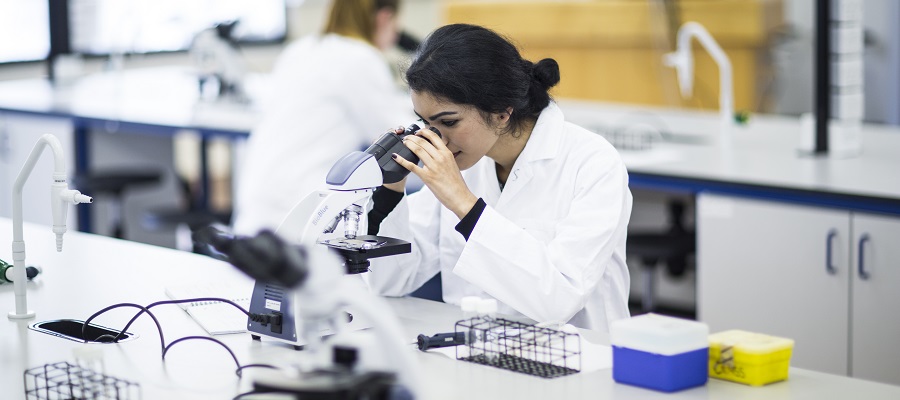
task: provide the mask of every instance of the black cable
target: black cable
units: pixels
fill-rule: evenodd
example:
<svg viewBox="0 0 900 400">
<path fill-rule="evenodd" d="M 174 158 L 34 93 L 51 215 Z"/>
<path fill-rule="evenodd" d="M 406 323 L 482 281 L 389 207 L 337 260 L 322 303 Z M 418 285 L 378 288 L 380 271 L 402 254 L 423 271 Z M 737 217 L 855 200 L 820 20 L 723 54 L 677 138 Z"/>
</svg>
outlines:
<svg viewBox="0 0 900 400">
<path fill-rule="evenodd" d="M 242 377 L 242 373 L 245 368 L 258 367 L 263 368 L 278 369 L 274 366 L 269 364 L 253 364 L 241 365 L 233 351 L 225 344 L 219 340 L 208 336 L 188 336 L 177 339 L 166 346 L 163 352 L 162 358 L 165 359 L 165 356 L 170 349 L 177 343 L 184 341 L 196 339 L 199 340 L 206 340 L 214 342 L 226 349 L 232 357 L 238 367 L 235 372 L 238 377 Z"/>
<path fill-rule="evenodd" d="M 117 335 L 105 334 L 97 337 L 93 341 L 98 341 L 102 338 L 111 338 L 114 343 L 118 341 L 131 325 L 145 312 L 153 319 L 159 333 L 161 346 L 162 357 L 163 361 L 167 352 L 173 345 L 182 341 L 193 339 L 200 339 L 212 341 L 219 344 L 227 350 L 237 365 L 236 375 L 241 378 L 243 369 L 253 367 L 259 367 L 277 369 L 277 367 L 267 364 L 250 364 L 241 366 L 234 352 L 226 345 L 217 339 L 203 336 L 189 336 L 180 338 L 166 345 L 161 325 L 156 317 L 149 309 L 159 305 L 174 304 L 178 304 L 190 302 L 201 302 L 216 301 L 226 303 L 231 305 L 238 309 L 252 319 L 259 314 L 250 313 L 238 304 L 228 299 L 208 297 L 202 298 L 197 298 L 177 300 L 168 300 L 155 302 L 148 305 L 146 307 L 131 303 L 120 303 L 105 308 L 91 315 L 84 323 L 82 327 L 82 336 L 84 339 L 86 332 L 86 328 L 90 322 L 98 316 L 106 312 L 117 308 L 126 307 L 132 307 L 140 309 Z M 89 341 L 85 337 L 85 342 Z"/>
<path fill-rule="evenodd" d="M 274 366 L 269 364 L 248 364 L 239 367 L 237 373 L 240 377 L 243 369 L 256 367 L 261 368 L 276 369 L 278 368 Z"/>
<path fill-rule="evenodd" d="M 239 400 L 247 396 L 258 394 L 273 393 L 270 391 L 263 391 L 251 390 L 253 391 L 246 392 L 239 394 L 231 399 L 234 400 Z"/>
<path fill-rule="evenodd" d="M 101 343 L 114 343 L 116 340 L 116 336 L 109 334 L 103 334 L 92 340 L 96 342 L 101 342 L 100 338 L 109 338 L 110 340 L 111 341 Z"/>
<path fill-rule="evenodd" d="M 245 314 L 250 316 L 249 312 L 236 303 L 230 300 L 222 298 L 206 297 L 196 298 L 176 300 L 169 300 L 159 301 L 149 304 L 146 308 L 147 310 L 159 305 L 176 304 L 198 302 L 212 302 L 210 301 L 223 302 L 233 306 Z M 144 311 L 144 309 L 135 314 L 122 330 L 122 332 L 126 331 Z M 119 338 L 117 335 L 116 342 Z"/>
<path fill-rule="evenodd" d="M 93 314 L 83 323 L 82 330 L 82 337 L 87 343 L 88 341 L 85 336 L 87 327 L 93 319 L 102 314 L 114 309 L 124 307 L 132 307 L 142 309 L 137 315 L 146 312 L 153 320 L 158 330 L 161 344 L 161 348 L 164 352 L 165 346 L 164 335 L 158 320 L 152 312 L 150 312 L 148 308 L 134 303 L 120 303 L 105 308 Z M 117 342 L 122 334 L 126 331 L 123 329 L 113 338 L 113 342 Z M 101 335 L 98 339 L 101 337 L 110 335 Z"/>
<path fill-rule="evenodd" d="M 200 340 L 206 340 L 214 342 L 225 348 L 231 356 L 237 366 L 236 374 L 241 378 L 242 372 L 241 374 L 242 368 L 236 356 L 232 350 L 226 345 L 222 342 L 217 339 L 211 337 L 205 336 L 187 336 L 175 340 L 168 345 L 164 347 L 162 355 L 164 361 L 166 354 L 171 347 L 178 343 L 183 341 L 195 339 Z"/>
</svg>

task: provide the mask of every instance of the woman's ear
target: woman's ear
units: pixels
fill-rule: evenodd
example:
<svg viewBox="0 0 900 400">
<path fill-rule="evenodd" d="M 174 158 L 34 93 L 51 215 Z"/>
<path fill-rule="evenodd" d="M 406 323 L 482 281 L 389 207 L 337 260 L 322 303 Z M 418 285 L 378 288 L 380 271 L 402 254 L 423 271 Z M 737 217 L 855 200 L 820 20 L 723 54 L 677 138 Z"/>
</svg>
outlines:
<svg viewBox="0 0 900 400">
<path fill-rule="evenodd" d="M 494 113 L 495 119 L 499 127 L 504 128 L 508 125 L 513 109 L 510 107 L 503 111 L 504 112 Z"/>
</svg>

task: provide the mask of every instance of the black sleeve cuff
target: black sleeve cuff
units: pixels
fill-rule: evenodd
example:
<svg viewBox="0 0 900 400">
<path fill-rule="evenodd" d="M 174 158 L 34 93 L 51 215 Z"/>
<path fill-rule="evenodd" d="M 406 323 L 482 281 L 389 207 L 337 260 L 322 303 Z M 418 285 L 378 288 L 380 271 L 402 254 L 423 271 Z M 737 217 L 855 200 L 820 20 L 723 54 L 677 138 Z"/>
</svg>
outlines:
<svg viewBox="0 0 900 400">
<path fill-rule="evenodd" d="M 476 203 L 472 208 L 461 220 L 455 227 L 455 230 L 462 234 L 466 240 L 468 240 L 483 212 L 486 207 L 486 204 L 482 198 L 479 198 Z"/>
<path fill-rule="evenodd" d="M 404 196 L 404 193 L 394 191 L 383 187 L 377 187 L 372 196 L 373 202 L 373 208 L 368 214 L 368 235 L 377 235 L 381 223 L 394 208 L 400 203 Z"/>
</svg>

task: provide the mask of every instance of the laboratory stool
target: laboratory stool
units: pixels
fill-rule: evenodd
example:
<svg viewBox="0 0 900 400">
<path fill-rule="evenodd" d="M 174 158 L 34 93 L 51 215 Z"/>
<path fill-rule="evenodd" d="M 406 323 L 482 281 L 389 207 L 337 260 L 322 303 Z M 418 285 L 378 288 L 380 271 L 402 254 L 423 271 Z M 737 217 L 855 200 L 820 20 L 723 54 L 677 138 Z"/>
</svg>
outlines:
<svg viewBox="0 0 900 400">
<path fill-rule="evenodd" d="M 124 238 L 125 213 L 122 202 L 124 192 L 135 187 L 159 183 L 163 175 L 161 171 L 153 170 L 131 171 L 94 171 L 77 175 L 72 178 L 72 185 L 80 191 L 92 197 L 105 198 L 102 202 L 108 207 L 112 236 L 119 238 Z"/>
<path fill-rule="evenodd" d="M 695 232 L 686 228 L 683 220 L 684 210 L 684 205 L 681 201 L 673 200 L 668 203 L 668 213 L 671 223 L 667 231 L 661 232 L 630 232 L 627 239 L 626 252 L 628 257 L 636 257 L 641 260 L 642 272 L 642 286 L 641 307 L 644 312 L 651 312 L 656 309 L 655 298 L 656 291 L 655 272 L 657 264 L 661 261 L 665 262 L 669 274 L 673 276 L 680 276 L 684 274 L 688 264 L 688 258 L 695 253 L 696 243 Z"/>
</svg>

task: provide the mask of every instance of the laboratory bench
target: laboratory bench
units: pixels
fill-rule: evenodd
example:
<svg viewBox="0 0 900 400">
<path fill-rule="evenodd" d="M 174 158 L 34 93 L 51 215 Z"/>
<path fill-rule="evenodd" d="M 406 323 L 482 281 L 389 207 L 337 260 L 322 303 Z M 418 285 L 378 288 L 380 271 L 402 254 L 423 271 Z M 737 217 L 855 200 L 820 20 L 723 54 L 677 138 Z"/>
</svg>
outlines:
<svg viewBox="0 0 900 400">
<path fill-rule="evenodd" d="M 633 187 L 667 191 L 697 192 L 710 190 L 808 204 L 900 215 L 900 181 L 886 172 L 899 165 L 893 155 L 900 146 L 900 129 L 865 126 L 862 156 L 842 159 L 798 156 L 800 122 L 798 118 L 755 114 L 747 125 L 734 128 L 733 146 L 725 152 L 709 144 L 719 129 L 716 113 L 700 111 L 561 99 L 560 105 L 569 120 L 609 137 L 645 136 L 642 150 L 621 149 Z M 201 101 L 196 78 L 188 67 L 155 67 L 90 75 L 65 83 L 54 84 L 42 78 L 0 82 L 0 114 L 63 119 L 70 123 L 73 134 L 72 151 L 76 173 L 91 169 L 90 132 L 171 136 L 184 131 L 194 132 L 202 137 L 246 138 L 259 117 L 261 104 L 237 104 L 225 101 Z M 255 74 L 248 84 L 253 98 L 259 98 L 266 78 Z"/>
<path fill-rule="evenodd" d="M 197 173 L 200 181 L 195 207 L 209 209 L 211 188 L 207 144 L 215 138 L 229 139 L 246 138 L 259 116 L 258 104 L 213 99 L 205 100 L 201 97 L 196 75 L 190 67 L 155 67 L 120 71 L 110 71 L 54 82 L 44 79 L 0 81 L 0 133 L 6 151 L 0 153 L 0 163 L 9 165 L 8 172 L 0 173 L 0 184 L 12 183 L 30 148 L 41 134 L 52 133 L 58 136 L 66 149 L 70 151 L 70 175 L 86 174 L 98 169 L 127 169 L 129 165 L 136 166 L 154 165 L 169 173 L 173 169 L 171 136 L 188 133 L 199 138 Z M 259 97 L 257 91 L 264 87 L 265 76 L 257 74 L 248 75 L 247 87 L 252 97 Z M 78 210 L 78 229 L 84 231 L 98 231 L 92 225 L 91 210 Z M 185 194 L 173 193 L 170 198 Z"/>
<path fill-rule="evenodd" d="M 630 185 L 633 190 L 684 195 L 695 200 L 697 287 L 697 317 L 717 331 L 736 328 L 792 338 L 801 343 L 794 351 L 794 366 L 900 384 L 900 324 L 900 319 L 884 317 L 900 314 L 900 286 L 900 256 L 896 243 L 900 243 L 900 144 L 899 128 L 867 125 L 862 128 L 862 152 L 856 157 L 816 157 L 800 154 L 800 118 L 786 116 L 752 115 L 746 124 L 731 128 L 729 147 L 715 145 L 721 136 L 718 113 L 560 99 L 559 103 L 567 119 L 606 137 L 616 144 L 629 171 Z M 61 120 L 75 133 L 73 142 L 76 170 L 82 171 L 99 162 L 89 150 L 90 131 L 171 135 L 186 128 L 206 137 L 244 138 L 259 115 L 255 109 L 225 104 L 199 102 L 192 75 L 180 68 L 154 68 L 86 77 L 70 84 L 53 86 L 42 80 L 0 82 L 0 113 Z M 79 207 L 79 219 L 82 223 L 89 207 Z M 15 148 L 30 148 L 32 142 Z"/>
<path fill-rule="evenodd" d="M 28 284 L 29 308 L 36 312 L 36 318 L 22 321 L 3 319 L 0 323 L 0 363 L 4 372 L 0 377 L 5 399 L 24 398 L 23 370 L 60 361 L 74 362 L 76 348 L 101 348 L 103 370 L 110 376 L 139 383 L 143 399 L 228 399 L 251 389 L 254 370 L 247 369 L 242 380 L 234 374 L 234 362 L 223 348 L 208 341 L 188 341 L 172 347 L 164 362 L 160 356 L 160 344 L 155 327 L 148 318 L 140 319 L 129 331 L 137 334 L 137 339 L 117 344 L 83 344 L 27 329 L 35 322 L 61 318 L 85 319 L 93 313 L 114 303 L 129 302 L 144 304 L 165 299 L 164 288 L 168 285 L 214 279 L 220 282 L 248 283 L 248 278 L 226 263 L 200 255 L 79 232 L 67 232 L 62 253 L 55 252 L 54 238 L 48 226 L 26 224 L 24 237 L 28 251 L 27 265 L 42 265 L 44 273 Z M 900 399 L 900 387 L 791 367 L 789 380 L 762 387 L 753 387 L 712 379 L 704 387 L 668 394 L 615 383 L 609 368 L 552 379 L 540 378 L 455 360 L 440 354 L 420 352 L 410 345 L 422 376 L 425 399 L 539 399 L 549 398 L 572 399 L 844 399 L 849 398 Z M 447 304 L 412 298 L 389 298 L 390 310 L 399 317 L 410 344 L 419 333 L 431 334 L 453 330 L 454 323 L 463 316 L 458 308 Z M 247 333 L 215 336 L 231 348 L 241 363 L 283 363 L 297 353 L 291 347 L 268 341 L 253 341 Z M 164 330 L 167 344 L 179 337 L 206 334 L 186 313 L 176 306 L 153 309 Z M 102 316 L 94 322 L 112 328 L 121 327 L 134 312 L 127 309 Z M 12 284 L 0 285 L 0 303 L 10 311 L 14 308 Z M 11 220 L 0 218 L 0 243 L 11 243 Z M 606 344 L 607 337 L 600 332 L 581 331 L 588 340 Z"/>
</svg>

